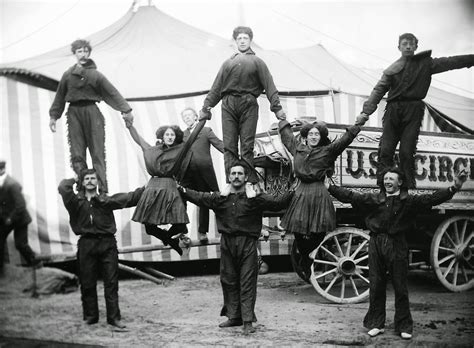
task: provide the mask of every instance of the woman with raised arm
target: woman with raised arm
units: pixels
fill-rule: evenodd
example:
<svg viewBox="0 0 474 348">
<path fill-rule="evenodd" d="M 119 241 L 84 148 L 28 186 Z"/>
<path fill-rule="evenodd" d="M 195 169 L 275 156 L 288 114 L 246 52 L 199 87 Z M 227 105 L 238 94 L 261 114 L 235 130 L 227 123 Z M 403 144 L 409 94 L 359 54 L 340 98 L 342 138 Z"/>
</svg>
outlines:
<svg viewBox="0 0 474 348">
<path fill-rule="evenodd" d="M 176 180 L 180 180 L 188 167 L 191 157 L 190 147 L 204 126 L 206 119 L 202 119 L 197 125 L 187 141 L 183 143 L 183 133 L 177 125 L 161 126 L 156 132 L 157 142 L 155 146 L 148 144 L 138 133 L 131 121 L 125 120 L 126 125 L 134 141 L 142 148 L 147 171 L 151 177 L 136 207 L 132 220 L 144 224 L 146 233 L 160 239 L 164 245 L 169 245 L 182 256 L 182 252 L 178 238 L 172 238 L 178 235 L 182 236 L 187 233 L 186 225 L 189 221 L 184 203 L 177 189 Z M 173 226 L 167 231 L 162 229 L 157 226 L 168 224 Z"/>
<path fill-rule="evenodd" d="M 353 140 L 368 118 L 359 114 L 354 125 L 349 127 L 343 136 L 332 142 L 328 139 L 328 127 L 323 121 L 318 121 L 304 125 L 300 130 L 301 141 L 297 139 L 294 135 L 289 122 L 285 120 L 279 121 L 279 131 L 282 142 L 293 156 L 294 173 L 298 181 L 293 198 L 281 221 L 281 226 L 288 232 L 293 233 L 302 258 L 302 269 L 309 280 L 309 268 L 312 262 L 307 255 L 322 242 L 326 233 L 333 231 L 336 227 L 336 215 L 332 200 L 324 183 L 325 179 L 332 176 L 334 172 L 334 163 L 336 159 Z"/>
</svg>

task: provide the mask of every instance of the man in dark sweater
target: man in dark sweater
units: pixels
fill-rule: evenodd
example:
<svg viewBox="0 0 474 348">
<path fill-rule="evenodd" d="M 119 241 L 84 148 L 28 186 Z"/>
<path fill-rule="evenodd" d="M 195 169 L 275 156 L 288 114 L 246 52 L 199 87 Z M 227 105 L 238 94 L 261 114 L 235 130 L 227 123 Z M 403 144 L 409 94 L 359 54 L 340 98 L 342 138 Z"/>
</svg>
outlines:
<svg viewBox="0 0 474 348">
<path fill-rule="evenodd" d="M 227 174 L 233 165 L 239 161 L 238 141 L 240 136 L 241 155 L 247 166 L 253 167 L 254 156 L 253 151 L 258 118 L 258 107 L 257 98 L 264 90 L 270 103 L 270 108 L 280 120 L 286 118 L 279 99 L 278 93 L 269 70 L 264 61 L 256 56 L 250 46 L 253 38 L 252 28 L 239 26 L 233 30 L 233 36 L 239 52 L 233 55 L 223 63 L 205 100 L 201 112 L 210 119 L 209 109 L 217 105 L 222 98 L 222 123 L 225 167 Z M 258 178 L 254 171 L 250 171 L 249 181 L 254 184 L 258 182 Z"/>
<path fill-rule="evenodd" d="M 128 193 L 120 193 L 110 196 L 97 194 L 98 180 L 95 169 L 86 169 L 81 173 L 82 190 L 76 194 L 73 189 L 76 179 L 63 179 L 58 188 L 70 217 L 70 224 L 74 233 L 79 236 L 77 256 L 79 264 L 79 275 L 81 286 L 81 296 L 83 308 L 83 319 L 88 325 L 98 323 L 99 315 L 97 293 L 96 287 L 99 270 L 101 270 L 104 283 L 104 292 L 107 315 L 107 322 L 111 325 L 121 329 L 126 328 L 121 322 L 121 317 L 118 300 L 118 253 L 115 236 L 116 227 L 113 210 L 136 206 L 144 189 L 143 187 Z"/>
<path fill-rule="evenodd" d="M 454 185 L 446 189 L 437 190 L 433 194 L 413 195 L 408 195 L 406 191 L 400 191 L 404 178 L 403 172 L 397 168 L 391 168 L 384 175 L 384 190 L 377 194 L 373 193 L 362 194 L 341 187 L 330 185 L 329 192 L 341 202 L 350 203 L 364 215 L 366 226 L 370 230 L 369 257 L 370 303 L 368 312 L 364 319 L 364 326 L 369 329 L 368 334 L 372 337 L 384 332 L 386 314 L 385 309 L 386 294 L 387 272 L 391 274 L 395 295 L 395 305 L 394 328 L 405 339 L 412 338 L 413 322 L 410 311 L 407 284 L 408 264 L 408 249 L 406 234 L 414 232 L 416 215 L 424 211 L 429 211 L 432 207 L 451 199 L 456 191 L 460 190 L 467 177 L 464 173 L 457 174 Z"/>
<path fill-rule="evenodd" d="M 66 102 L 70 103 L 67 113 L 68 138 L 70 149 L 71 158 L 81 158 L 86 162 L 86 150 L 88 149 L 95 169 L 96 169 L 100 181 L 99 186 L 100 191 L 106 193 L 108 189 L 106 177 L 105 144 L 105 123 L 104 118 L 96 104 L 103 100 L 114 109 L 121 112 L 126 120 L 133 120 L 132 108 L 117 90 L 97 68 L 93 60 L 89 58 L 92 49 L 90 43 L 85 40 L 76 40 L 71 45 L 72 52 L 78 62 L 64 73 L 59 83 L 55 98 L 49 112 L 50 116 L 49 126 L 52 132 L 56 132 L 56 121 L 62 116 Z M 78 176 L 80 174 L 76 167 L 72 166 Z"/>
<path fill-rule="evenodd" d="M 221 316 L 227 316 L 228 320 L 220 324 L 221 328 L 244 325 L 244 334 L 256 332 L 251 323 L 257 320 L 254 313 L 257 289 L 258 263 L 257 247 L 258 239 L 261 233 L 263 210 L 277 211 L 286 207 L 292 196 L 292 191 L 279 198 L 264 194 L 256 195 L 251 184 L 247 182 L 248 177 L 246 173 L 247 167 L 239 164 L 230 168 L 229 177 L 229 192 L 217 193 L 205 193 L 179 187 L 185 199 L 197 205 L 214 210 L 216 216 L 218 230 L 221 234 L 220 250 L 221 254 L 220 265 L 220 276 L 224 300 L 224 304 L 221 312 Z"/>
<path fill-rule="evenodd" d="M 383 189 L 383 172 L 394 165 L 394 156 L 397 145 L 400 141 L 399 157 L 400 161 L 400 169 L 404 172 L 406 179 L 403 187 L 410 188 L 416 188 L 414 158 L 418 137 L 424 114 L 425 106 L 423 101 L 428 91 L 431 81 L 431 75 L 455 69 L 468 68 L 474 66 L 474 54 L 439 58 L 431 58 L 431 50 L 414 54 L 417 48 L 418 40 L 411 32 L 400 35 L 398 48 L 401 53 L 401 57 L 386 69 L 363 106 L 362 114 L 371 115 L 377 108 L 378 103 L 388 91 L 387 104 L 383 119 L 383 132 L 379 147 L 377 178 L 379 186 Z"/>
</svg>

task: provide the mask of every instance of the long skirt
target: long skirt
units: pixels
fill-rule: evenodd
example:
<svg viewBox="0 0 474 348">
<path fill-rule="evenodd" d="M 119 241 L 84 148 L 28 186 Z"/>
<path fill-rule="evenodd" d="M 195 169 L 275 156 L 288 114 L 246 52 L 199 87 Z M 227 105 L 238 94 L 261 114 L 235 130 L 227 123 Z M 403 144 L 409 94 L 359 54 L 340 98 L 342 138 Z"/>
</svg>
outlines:
<svg viewBox="0 0 474 348">
<path fill-rule="evenodd" d="M 281 226 L 290 232 L 308 235 L 312 233 L 324 233 L 332 231 L 336 228 L 336 215 L 334 206 L 330 195 L 323 182 L 314 182 L 310 183 L 300 182 L 299 186 L 296 188 L 295 193 L 286 212 L 282 218 L 281 222 Z"/>
<path fill-rule="evenodd" d="M 149 181 L 136 207 L 132 220 L 138 222 L 146 224 L 152 224 L 156 225 L 189 223 L 189 219 L 187 215 L 186 208 L 178 190 L 177 189 L 175 180 L 171 178 L 161 177 L 152 177 Z"/>
</svg>

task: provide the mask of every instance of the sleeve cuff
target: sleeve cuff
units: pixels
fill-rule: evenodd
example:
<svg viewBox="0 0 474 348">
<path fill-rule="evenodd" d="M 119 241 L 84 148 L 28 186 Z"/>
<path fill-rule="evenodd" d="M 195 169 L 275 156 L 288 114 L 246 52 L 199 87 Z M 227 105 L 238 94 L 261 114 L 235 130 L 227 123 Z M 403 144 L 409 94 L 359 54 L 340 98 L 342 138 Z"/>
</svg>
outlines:
<svg viewBox="0 0 474 348">
<path fill-rule="evenodd" d="M 361 129 L 361 127 L 357 125 L 352 125 L 354 126 L 351 126 L 345 129 L 350 133 L 355 137 L 360 131 Z"/>
<path fill-rule="evenodd" d="M 275 113 L 283 109 L 281 105 L 276 105 L 278 106 L 271 107 L 270 110 L 274 113 Z"/>
<path fill-rule="evenodd" d="M 279 130 L 280 130 L 288 126 L 291 127 L 289 122 L 286 120 L 281 120 L 281 122 L 280 120 L 278 124 Z"/>
</svg>

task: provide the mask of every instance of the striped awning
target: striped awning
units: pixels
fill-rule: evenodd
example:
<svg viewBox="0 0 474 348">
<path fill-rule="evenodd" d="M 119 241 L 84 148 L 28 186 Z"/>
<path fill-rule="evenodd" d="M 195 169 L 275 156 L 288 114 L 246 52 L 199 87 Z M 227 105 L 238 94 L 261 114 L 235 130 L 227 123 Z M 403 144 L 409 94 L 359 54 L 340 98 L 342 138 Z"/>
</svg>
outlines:
<svg viewBox="0 0 474 348">
<path fill-rule="evenodd" d="M 69 153 L 64 116 L 58 121 L 56 134 L 51 133 L 48 127 L 49 117 L 48 111 L 55 93 L 0 76 L 1 99 L 0 135 L 0 155 L 7 160 L 7 171 L 22 184 L 28 208 L 34 221 L 29 225 L 29 241 L 35 251 L 45 257 L 67 257 L 75 254 L 77 239 L 70 228 L 67 214 L 57 190 L 57 185 L 63 178 L 72 177 L 73 173 L 69 166 Z M 140 148 L 131 140 L 119 113 L 100 102 L 100 107 L 106 119 L 106 155 L 109 189 L 111 193 L 129 191 L 146 184 L 148 180 Z M 290 119 L 316 117 L 329 123 L 351 124 L 361 109 L 364 98 L 347 94 L 339 93 L 331 95 L 319 95 L 303 97 L 282 96 L 282 104 Z M 200 108 L 204 99 L 202 95 L 186 98 L 132 102 L 135 118 L 135 125 L 144 138 L 151 142 L 155 140 L 155 131 L 160 125 L 177 124 L 184 128 L 179 113 L 186 107 Z M 140 224 L 130 221 L 134 208 L 115 211 L 118 231 L 116 235 L 119 249 L 152 245 L 161 246 L 160 242 L 146 234 Z M 218 258 L 220 254 L 214 245 L 191 248 L 190 252 L 182 257 L 168 250 L 149 251 L 120 254 L 123 259 L 139 261 L 171 261 Z M 258 132 L 266 132 L 276 120 L 273 113 L 269 112 L 269 104 L 264 96 L 259 99 L 260 109 Z M 287 253 L 289 249 L 288 241 L 277 241 L 262 244 L 262 254 Z M 221 187 L 225 182 L 223 156 L 213 148 L 212 153 L 217 176 Z M 188 226 L 190 239 L 197 240 L 197 223 L 198 212 L 195 206 L 188 204 L 188 212 L 191 222 Z M 220 107 L 213 109 L 213 118 L 207 124 L 222 138 Z M 427 111 L 423 124 L 423 130 L 439 132 L 440 128 Z M 382 102 L 377 111 L 368 122 L 369 126 L 380 127 L 384 106 Z M 20 259 L 14 247 L 13 235 L 8 238 L 8 255 L 12 262 L 19 263 Z M 219 238 L 211 212 L 209 238 Z"/>
</svg>

